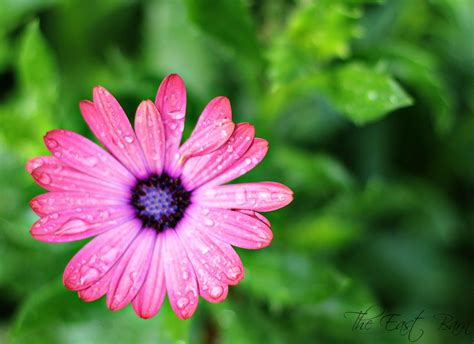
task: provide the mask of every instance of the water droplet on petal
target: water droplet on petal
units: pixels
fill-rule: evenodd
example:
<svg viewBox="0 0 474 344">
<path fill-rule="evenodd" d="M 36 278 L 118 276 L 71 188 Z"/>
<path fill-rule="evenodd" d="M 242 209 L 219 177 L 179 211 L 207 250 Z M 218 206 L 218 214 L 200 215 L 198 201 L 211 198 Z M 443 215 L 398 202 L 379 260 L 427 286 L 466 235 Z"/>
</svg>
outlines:
<svg viewBox="0 0 474 344">
<path fill-rule="evenodd" d="M 276 201 L 285 201 L 287 196 L 283 193 L 278 192 L 274 192 L 273 194 L 272 192 L 272 199 Z"/>
<path fill-rule="evenodd" d="M 241 269 L 237 266 L 234 266 L 228 270 L 227 273 L 227 277 L 232 280 L 235 280 L 240 274 L 241 273 Z"/>
<path fill-rule="evenodd" d="M 247 199 L 247 196 L 245 188 L 240 188 L 236 191 L 235 196 L 236 203 L 241 205 L 246 203 Z"/>
<path fill-rule="evenodd" d="M 134 139 L 132 136 L 128 136 L 128 135 L 124 137 L 125 141 L 128 143 L 133 143 Z"/>
<path fill-rule="evenodd" d="M 39 177 L 38 179 L 39 181 L 40 182 L 46 185 L 50 184 L 52 180 L 50 176 L 46 173 L 42 173 Z"/>
<path fill-rule="evenodd" d="M 84 221 L 80 219 L 71 219 L 66 222 L 57 230 L 55 234 L 57 235 L 61 235 L 67 232 L 67 234 L 74 234 L 81 233 L 85 230 L 87 229 L 87 223 Z"/>
<path fill-rule="evenodd" d="M 109 264 L 116 260 L 120 252 L 117 248 L 113 247 L 111 248 L 109 248 L 103 252 L 101 251 L 102 252 L 101 259 L 104 263 Z"/>
<path fill-rule="evenodd" d="M 96 166 L 98 163 L 98 158 L 94 156 L 89 156 L 91 157 L 82 157 L 78 159 L 80 162 L 87 166 L 92 167 Z"/>
<path fill-rule="evenodd" d="M 54 139 L 50 138 L 46 138 L 46 143 L 47 147 L 51 149 L 57 147 L 59 145 L 57 141 Z"/>
<path fill-rule="evenodd" d="M 214 225 L 214 221 L 212 219 L 208 218 L 207 217 L 204 221 L 205 225 L 208 226 L 212 226 Z"/>
<path fill-rule="evenodd" d="M 189 299 L 185 297 L 182 297 L 178 299 L 177 303 L 177 307 L 180 309 L 182 309 L 186 307 L 189 303 Z"/>
<path fill-rule="evenodd" d="M 217 299 L 218 298 L 221 296 L 222 296 L 224 290 L 223 290 L 222 286 L 213 286 L 210 290 L 210 294 L 212 297 Z"/>
<path fill-rule="evenodd" d="M 80 274 L 81 272 L 80 283 L 82 285 L 87 284 L 95 280 L 99 277 L 99 271 L 96 269 L 92 267 L 86 265 L 81 268 Z"/>
</svg>

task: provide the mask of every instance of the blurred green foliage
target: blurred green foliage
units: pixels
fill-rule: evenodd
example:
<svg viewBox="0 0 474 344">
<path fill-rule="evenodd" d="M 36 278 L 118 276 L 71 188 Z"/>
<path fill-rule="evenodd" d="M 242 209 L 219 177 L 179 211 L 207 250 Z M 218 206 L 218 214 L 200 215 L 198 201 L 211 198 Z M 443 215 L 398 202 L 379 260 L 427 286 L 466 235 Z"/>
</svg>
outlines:
<svg viewBox="0 0 474 344">
<path fill-rule="evenodd" d="M 431 314 L 446 312 L 474 328 L 473 262 L 474 258 L 474 11 L 471 0 L 399 0 L 393 1 L 347 0 L 236 0 L 116 1 L 43 0 L 29 1 L 1 0 L 0 5 L 0 289 L 0 342 L 14 343 L 265 343 L 407 343 L 407 336 L 375 326 L 369 331 L 352 331 L 353 320 L 344 316 L 345 312 L 366 310 L 371 305 L 412 318 L 425 309 L 427 317 L 418 325 L 425 331 L 419 343 L 468 343 L 473 336 L 440 329 Z M 35 218 L 27 206 L 29 198 L 43 191 L 33 183 L 22 166 L 29 157 L 46 153 L 41 137 L 49 128 L 67 128 L 92 137 L 79 115 L 78 100 L 90 98 L 93 85 L 102 84 L 115 94 L 132 118 L 140 99 L 153 98 L 161 78 L 175 71 L 186 81 L 189 100 L 187 134 L 208 100 L 220 94 L 231 98 L 235 120 L 256 123 L 257 134 L 270 140 L 270 152 L 262 164 L 240 180 L 279 180 L 295 190 L 295 202 L 283 210 L 268 215 L 276 237 L 270 247 L 258 252 L 239 250 L 246 269 L 246 280 L 231 289 L 228 299 L 217 305 L 202 302 L 193 318 L 184 322 L 173 315 L 167 302 L 156 318 L 145 321 L 134 316 L 130 307 L 116 313 L 107 311 L 103 299 L 87 305 L 61 285 L 62 268 L 82 243 L 52 245 L 33 241 L 27 230 Z"/>
</svg>

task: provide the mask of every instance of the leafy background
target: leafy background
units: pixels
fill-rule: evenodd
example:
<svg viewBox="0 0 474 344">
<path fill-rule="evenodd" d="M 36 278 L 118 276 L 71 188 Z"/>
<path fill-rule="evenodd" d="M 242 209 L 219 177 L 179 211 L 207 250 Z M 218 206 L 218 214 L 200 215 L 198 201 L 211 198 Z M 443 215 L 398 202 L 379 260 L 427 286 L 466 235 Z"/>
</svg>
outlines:
<svg viewBox="0 0 474 344">
<path fill-rule="evenodd" d="M 371 305 L 400 314 L 407 322 L 425 309 L 425 318 L 418 325 L 424 332 L 418 343 L 471 343 L 473 336 L 442 331 L 430 315 L 439 312 L 450 313 L 473 330 L 474 192 L 474 11 L 471 0 L 312 0 L 234 0 L 118 1 L 0 0 L 0 342 L 13 343 L 293 343 L 408 343 L 407 335 L 374 327 L 369 331 L 352 331 L 353 318 L 344 318 L 344 312 L 364 310 Z M 208 100 L 220 94 L 231 98 L 235 120 L 255 123 L 258 135 L 270 141 L 270 153 L 260 166 L 242 179 L 249 180 L 272 179 L 292 186 L 297 196 L 291 206 L 269 215 L 276 238 L 264 251 L 240 252 L 247 272 L 243 282 L 232 289 L 226 301 L 216 305 L 201 302 L 193 319 L 181 321 L 173 315 L 167 302 L 156 318 L 145 321 L 134 316 L 130 306 L 116 313 L 107 311 L 103 299 L 87 305 L 62 286 L 61 275 L 66 262 L 83 243 L 47 244 L 34 241 L 27 231 L 36 218 L 27 205 L 30 198 L 41 192 L 23 168 L 27 158 L 46 153 L 41 137 L 49 128 L 66 128 L 91 137 L 78 111 L 78 100 L 90 98 L 93 85 L 100 84 L 112 91 L 132 117 L 141 98 L 153 98 L 160 80 L 168 73 L 178 72 L 186 82 L 189 97 L 187 134 Z"/>
</svg>

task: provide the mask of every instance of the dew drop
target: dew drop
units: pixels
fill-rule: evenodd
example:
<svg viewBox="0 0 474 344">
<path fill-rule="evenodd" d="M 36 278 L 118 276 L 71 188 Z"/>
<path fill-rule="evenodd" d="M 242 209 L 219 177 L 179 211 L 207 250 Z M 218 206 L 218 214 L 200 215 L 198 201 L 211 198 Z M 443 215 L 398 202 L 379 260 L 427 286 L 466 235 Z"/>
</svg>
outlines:
<svg viewBox="0 0 474 344">
<path fill-rule="evenodd" d="M 109 264 L 115 261 L 118 256 L 120 252 L 117 248 L 113 247 L 109 248 L 106 248 L 108 249 L 101 251 L 102 255 L 101 254 L 101 259 L 105 264 Z"/>
<path fill-rule="evenodd" d="M 212 219 L 208 218 L 207 217 L 204 221 L 205 225 L 208 226 L 212 226 L 214 225 L 214 221 Z"/>
<path fill-rule="evenodd" d="M 133 144 L 134 138 L 131 136 L 130 136 L 126 135 L 128 136 L 124 136 L 124 138 L 126 142 L 131 144 L 132 142 Z"/>
<path fill-rule="evenodd" d="M 368 92 L 368 96 L 367 94 L 369 100 L 373 100 L 372 101 L 377 99 L 378 97 L 377 93 L 374 91 L 372 90 Z"/>
<path fill-rule="evenodd" d="M 42 183 L 46 185 L 50 184 L 52 180 L 50 176 L 46 173 L 42 173 L 39 177 L 38 180 Z"/>
<path fill-rule="evenodd" d="M 179 109 L 177 110 L 171 111 L 168 113 L 171 118 L 177 120 L 182 119 L 185 115 L 186 114 Z"/>
<path fill-rule="evenodd" d="M 245 161 L 246 164 L 249 165 L 253 162 L 252 161 L 250 158 L 246 158 Z"/>
<path fill-rule="evenodd" d="M 220 286 L 213 286 L 210 290 L 210 295 L 214 298 L 219 298 L 223 293 L 223 288 Z"/>
<path fill-rule="evenodd" d="M 227 272 L 227 277 L 232 280 L 236 279 L 240 274 L 241 273 L 241 269 L 237 266 L 233 266 L 235 267 L 231 267 Z"/>
<path fill-rule="evenodd" d="M 80 282 L 81 285 L 87 284 L 95 280 L 96 280 L 99 275 L 99 271 L 96 268 L 90 267 L 86 265 L 82 267 L 80 273 L 81 273 Z"/>
<path fill-rule="evenodd" d="M 104 211 L 100 211 L 99 213 L 99 217 L 102 219 L 105 219 L 109 217 L 110 215 L 109 211 L 105 210 Z"/>
<path fill-rule="evenodd" d="M 286 200 L 286 195 L 283 193 L 276 192 L 272 193 L 272 199 L 276 201 L 282 201 Z"/>
<path fill-rule="evenodd" d="M 236 191 L 235 195 L 235 199 L 236 203 L 241 205 L 246 203 L 247 199 L 247 196 L 245 188 L 240 188 Z"/>
<path fill-rule="evenodd" d="M 83 157 L 78 159 L 80 162 L 87 166 L 92 167 L 96 166 L 98 163 L 98 158 L 94 156 L 89 156 L 91 157 Z"/>
<path fill-rule="evenodd" d="M 182 297 L 178 299 L 177 303 L 177 307 L 182 310 L 183 309 L 189 304 L 189 299 L 185 297 Z"/>
<path fill-rule="evenodd" d="M 55 139 L 49 138 L 48 139 L 47 137 L 46 142 L 47 147 L 51 149 L 54 148 L 58 147 L 59 144 L 58 143 Z"/>
<path fill-rule="evenodd" d="M 67 234 L 76 234 L 81 233 L 85 230 L 87 229 L 87 223 L 84 221 L 80 219 L 70 219 L 70 220 L 66 222 L 57 230 L 55 234 L 57 235 L 61 235 L 67 232 Z"/>
</svg>

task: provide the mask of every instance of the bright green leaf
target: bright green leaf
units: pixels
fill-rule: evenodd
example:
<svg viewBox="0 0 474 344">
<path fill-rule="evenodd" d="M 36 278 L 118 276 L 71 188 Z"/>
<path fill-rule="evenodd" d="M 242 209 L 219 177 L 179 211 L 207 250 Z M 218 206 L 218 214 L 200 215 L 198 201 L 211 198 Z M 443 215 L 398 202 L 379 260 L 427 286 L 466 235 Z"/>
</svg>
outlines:
<svg viewBox="0 0 474 344">
<path fill-rule="evenodd" d="M 381 118 L 388 113 L 396 109 L 406 106 L 411 105 L 413 102 L 411 98 L 391 76 L 390 76 L 358 63 L 350 63 L 339 69 L 335 75 L 334 86 L 332 97 L 334 103 L 342 112 L 346 116 L 356 124 L 361 125 Z"/>
</svg>

